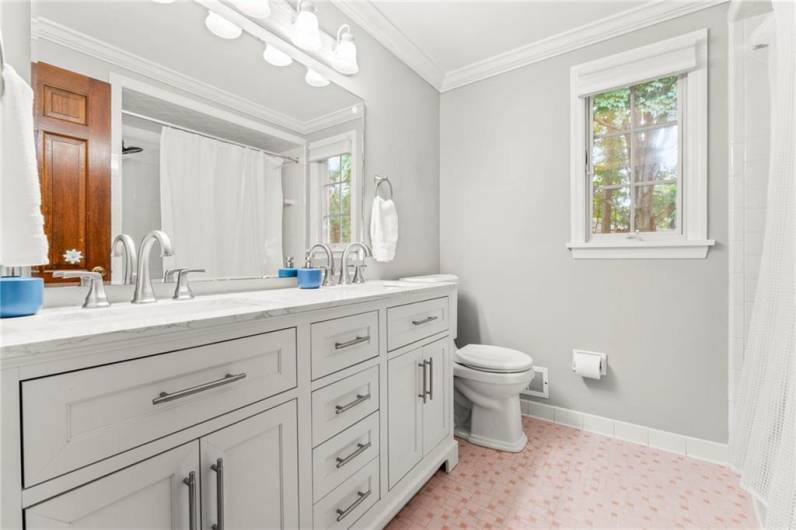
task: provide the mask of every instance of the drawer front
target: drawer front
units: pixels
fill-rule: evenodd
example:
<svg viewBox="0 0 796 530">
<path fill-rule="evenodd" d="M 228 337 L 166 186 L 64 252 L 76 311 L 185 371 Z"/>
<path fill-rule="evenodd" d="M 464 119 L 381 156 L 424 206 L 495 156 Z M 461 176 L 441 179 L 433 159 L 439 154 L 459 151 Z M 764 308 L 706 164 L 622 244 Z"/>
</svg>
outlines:
<svg viewBox="0 0 796 530">
<path fill-rule="evenodd" d="M 379 467 L 379 458 L 377 457 L 370 462 L 314 506 L 314 528 L 331 529 L 340 529 L 349 528 L 379 500 L 380 496 Z"/>
<path fill-rule="evenodd" d="M 388 349 L 393 350 L 423 339 L 437 333 L 445 331 L 449 327 L 450 317 L 447 297 L 436 299 L 389 308 L 387 317 L 388 323 Z"/>
<path fill-rule="evenodd" d="M 317 502 L 351 476 L 366 463 L 370 461 L 379 454 L 379 413 L 375 412 L 313 450 L 313 486 L 314 500 Z"/>
<path fill-rule="evenodd" d="M 358 373 L 317 390 L 312 393 L 312 407 L 313 445 L 316 446 L 379 409 L 379 382 L 378 365 L 367 370 Z"/>
<path fill-rule="evenodd" d="M 316 379 L 374 357 L 378 355 L 378 311 L 371 312 L 311 324 L 312 378 Z"/>
<path fill-rule="evenodd" d="M 296 386 L 296 330 L 292 328 L 284 330 L 159 355 L 22 382 L 23 466 L 26 487 L 35 484 L 217 416 Z"/>
</svg>

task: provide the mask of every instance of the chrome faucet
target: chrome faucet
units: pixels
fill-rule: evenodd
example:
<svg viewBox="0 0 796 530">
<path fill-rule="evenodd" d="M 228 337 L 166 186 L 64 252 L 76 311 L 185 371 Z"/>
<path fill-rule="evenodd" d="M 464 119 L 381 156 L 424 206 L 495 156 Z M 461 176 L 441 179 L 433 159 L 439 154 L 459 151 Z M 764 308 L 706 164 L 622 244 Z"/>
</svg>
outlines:
<svg viewBox="0 0 796 530">
<path fill-rule="evenodd" d="M 122 281 L 122 285 L 134 285 L 136 281 L 136 277 L 137 259 L 134 240 L 129 235 L 121 233 L 116 236 L 113 240 L 111 248 L 111 257 L 117 257 L 124 256 L 123 266 Z"/>
<path fill-rule="evenodd" d="M 348 271 L 348 257 L 353 248 L 360 248 L 364 253 L 363 259 L 372 256 L 372 250 L 366 243 L 360 242 L 351 242 L 344 249 L 341 259 L 340 267 L 341 269 L 339 283 L 342 285 L 353 283 L 365 283 L 364 275 L 362 270 L 365 266 L 364 264 L 356 266 L 353 281 L 350 277 Z"/>
<path fill-rule="evenodd" d="M 87 294 L 82 307 L 90 309 L 92 308 L 109 307 L 110 303 L 105 292 L 102 275 L 98 272 L 79 270 L 57 270 L 52 272 L 53 277 L 58 278 L 79 278 L 81 281 L 81 286 L 87 283 L 89 287 Z"/>
<path fill-rule="evenodd" d="M 158 230 L 153 230 L 146 235 L 142 240 L 138 251 L 137 264 L 137 271 L 134 294 L 132 303 L 149 303 L 157 301 L 154 295 L 150 274 L 150 253 L 155 242 L 158 242 L 161 248 L 161 257 L 173 256 L 173 250 L 169 237 L 165 232 Z"/>
<path fill-rule="evenodd" d="M 322 285 L 325 286 L 335 285 L 336 281 L 335 274 L 335 267 L 334 256 L 330 246 L 323 243 L 315 243 L 307 252 L 307 257 L 311 259 L 314 252 L 317 248 L 323 250 L 326 255 L 327 260 L 327 264 L 324 270 L 324 276 Z"/>
</svg>

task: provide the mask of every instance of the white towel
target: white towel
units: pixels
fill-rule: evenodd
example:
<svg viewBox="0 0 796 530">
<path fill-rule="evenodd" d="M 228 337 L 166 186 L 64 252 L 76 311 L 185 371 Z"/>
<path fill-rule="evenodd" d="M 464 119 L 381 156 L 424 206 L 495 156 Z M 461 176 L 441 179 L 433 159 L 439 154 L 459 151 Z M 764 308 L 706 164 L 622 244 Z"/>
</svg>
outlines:
<svg viewBox="0 0 796 530">
<path fill-rule="evenodd" d="M 43 229 L 44 220 L 41 211 L 41 198 L 34 138 L 33 111 L 33 90 L 15 71 L 10 65 L 6 64 L 2 72 L 6 90 L 0 99 L 0 264 L 7 266 L 32 266 L 48 264 L 48 241 Z"/>
<path fill-rule="evenodd" d="M 374 198 L 372 209 L 370 232 L 373 257 L 376 261 L 383 262 L 389 262 L 394 258 L 398 237 L 398 219 L 396 207 L 392 200 L 385 200 L 378 196 Z"/>
</svg>

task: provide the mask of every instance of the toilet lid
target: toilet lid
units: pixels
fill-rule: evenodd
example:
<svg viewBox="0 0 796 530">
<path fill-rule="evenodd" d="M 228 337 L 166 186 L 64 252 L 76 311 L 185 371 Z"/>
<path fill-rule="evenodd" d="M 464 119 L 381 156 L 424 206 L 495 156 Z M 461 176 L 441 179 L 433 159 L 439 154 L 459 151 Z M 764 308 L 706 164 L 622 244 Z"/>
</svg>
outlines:
<svg viewBox="0 0 796 530">
<path fill-rule="evenodd" d="M 505 373 L 522 372 L 532 369 L 533 361 L 529 355 L 512 349 L 488 345 L 470 344 L 456 351 L 455 356 L 456 362 L 474 369 L 492 372 L 501 372 Z"/>
</svg>

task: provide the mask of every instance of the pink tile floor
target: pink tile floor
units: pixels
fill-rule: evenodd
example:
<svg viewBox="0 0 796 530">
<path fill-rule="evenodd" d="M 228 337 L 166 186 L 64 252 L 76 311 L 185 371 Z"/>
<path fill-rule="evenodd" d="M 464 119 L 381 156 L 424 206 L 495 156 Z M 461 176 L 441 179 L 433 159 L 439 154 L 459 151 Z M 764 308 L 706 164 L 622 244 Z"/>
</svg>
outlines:
<svg viewBox="0 0 796 530">
<path fill-rule="evenodd" d="M 513 454 L 482 448 L 460 440 L 460 462 L 450 475 L 439 470 L 388 526 L 388 530 L 438 530 L 572 528 L 620 528 L 745 529 L 758 528 L 750 497 L 739 487 L 739 477 L 727 468 L 659 450 L 531 418 L 522 418 L 529 442 L 524 452 Z"/>
</svg>

